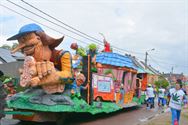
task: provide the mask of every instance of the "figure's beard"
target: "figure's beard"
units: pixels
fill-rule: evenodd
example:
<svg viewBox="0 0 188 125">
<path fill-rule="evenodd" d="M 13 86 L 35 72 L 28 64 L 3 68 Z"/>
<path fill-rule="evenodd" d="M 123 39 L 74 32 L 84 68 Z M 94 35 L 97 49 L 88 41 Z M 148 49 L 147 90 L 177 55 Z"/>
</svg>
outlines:
<svg viewBox="0 0 188 125">
<path fill-rule="evenodd" d="M 42 50 L 43 46 L 41 42 L 40 42 L 36 44 L 32 44 L 25 46 L 22 50 L 22 52 L 25 53 L 23 54 L 27 56 L 31 56 L 35 57 L 36 55 L 40 55 L 40 54 Z"/>
<path fill-rule="evenodd" d="M 22 52 L 27 56 L 33 56 L 35 52 L 35 45 L 29 45 L 31 46 L 27 46 L 22 49 Z"/>
<path fill-rule="evenodd" d="M 49 61 L 51 57 L 51 51 L 48 46 L 44 46 L 41 42 L 39 43 L 38 43 L 35 45 L 31 44 L 33 45 L 28 45 L 23 48 L 22 51 L 26 56 L 33 56 L 37 62 L 40 61 Z"/>
</svg>

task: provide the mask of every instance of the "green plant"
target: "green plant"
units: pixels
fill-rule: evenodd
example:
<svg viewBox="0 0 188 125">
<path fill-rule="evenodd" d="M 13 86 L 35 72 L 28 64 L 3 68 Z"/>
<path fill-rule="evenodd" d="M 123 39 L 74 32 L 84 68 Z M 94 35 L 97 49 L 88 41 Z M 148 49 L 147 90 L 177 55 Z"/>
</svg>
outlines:
<svg viewBox="0 0 188 125">
<path fill-rule="evenodd" d="M 93 43 L 91 44 L 90 44 L 88 48 L 91 50 L 96 50 L 97 49 L 97 45 Z"/>
<path fill-rule="evenodd" d="M 5 79 L 9 78 L 7 79 L 11 78 L 11 77 L 4 75 L 0 77 L 0 81 L 2 81 L 2 83 Z"/>
</svg>

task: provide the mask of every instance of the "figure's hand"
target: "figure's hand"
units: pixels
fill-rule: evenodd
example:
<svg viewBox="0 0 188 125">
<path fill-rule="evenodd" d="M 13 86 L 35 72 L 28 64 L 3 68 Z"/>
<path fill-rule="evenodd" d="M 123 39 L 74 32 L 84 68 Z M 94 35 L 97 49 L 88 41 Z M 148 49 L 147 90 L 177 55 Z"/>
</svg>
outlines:
<svg viewBox="0 0 188 125">
<path fill-rule="evenodd" d="M 72 95 L 76 93 L 75 92 L 74 89 L 71 89 L 71 93 Z"/>
<path fill-rule="evenodd" d="M 72 56 L 72 60 L 77 60 L 79 57 L 79 55 L 77 54 Z"/>
<path fill-rule="evenodd" d="M 36 62 L 36 64 L 30 67 L 30 73 L 32 76 L 30 83 L 31 86 L 35 86 L 39 85 L 50 84 L 57 82 L 58 83 L 59 81 L 58 80 L 59 76 L 58 78 L 57 73 L 56 71 L 53 63 L 49 61 L 44 61 L 42 62 Z"/>
<path fill-rule="evenodd" d="M 42 79 L 42 78 L 47 76 L 48 75 L 52 73 L 52 70 L 55 70 L 54 64 L 52 62 L 48 61 L 44 61 L 42 62 L 37 62 L 36 65 L 36 70 L 39 78 Z"/>
</svg>

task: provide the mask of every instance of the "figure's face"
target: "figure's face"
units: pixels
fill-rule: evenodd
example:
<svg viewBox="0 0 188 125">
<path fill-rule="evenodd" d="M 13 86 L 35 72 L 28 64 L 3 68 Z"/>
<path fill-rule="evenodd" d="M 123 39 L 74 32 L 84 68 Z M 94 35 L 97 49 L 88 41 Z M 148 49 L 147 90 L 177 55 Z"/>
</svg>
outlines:
<svg viewBox="0 0 188 125">
<path fill-rule="evenodd" d="M 76 80 L 77 86 L 81 86 L 82 85 L 84 81 L 82 79 L 78 79 Z"/>
<path fill-rule="evenodd" d="M 34 33 L 30 33 L 26 34 L 18 39 L 19 44 L 13 52 L 17 51 L 17 50 L 21 49 L 22 52 L 27 56 L 33 56 L 37 62 L 38 61 L 50 60 L 52 52 L 51 51 L 48 46 L 45 46 L 43 45 L 41 40 L 39 36 L 38 36 Z"/>
<path fill-rule="evenodd" d="M 38 36 L 34 33 L 30 33 L 26 34 L 18 39 L 19 45 L 24 45 L 21 49 L 22 52 L 27 56 L 33 56 L 35 51 L 35 47 L 42 44 L 42 43 L 39 36 Z"/>
</svg>

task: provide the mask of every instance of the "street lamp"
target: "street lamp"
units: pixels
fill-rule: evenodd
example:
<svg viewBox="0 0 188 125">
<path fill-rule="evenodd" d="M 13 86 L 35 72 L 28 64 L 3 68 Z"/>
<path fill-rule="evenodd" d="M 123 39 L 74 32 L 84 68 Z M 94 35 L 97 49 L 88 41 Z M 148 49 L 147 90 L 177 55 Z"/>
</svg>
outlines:
<svg viewBox="0 0 188 125">
<path fill-rule="evenodd" d="M 155 49 L 154 47 L 153 49 L 147 50 L 145 54 L 145 69 L 147 69 L 147 60 L 148 52 L 150 51 L 154 51 Z"/>
</svg>

